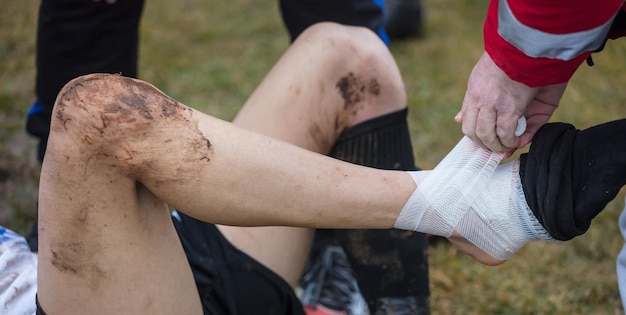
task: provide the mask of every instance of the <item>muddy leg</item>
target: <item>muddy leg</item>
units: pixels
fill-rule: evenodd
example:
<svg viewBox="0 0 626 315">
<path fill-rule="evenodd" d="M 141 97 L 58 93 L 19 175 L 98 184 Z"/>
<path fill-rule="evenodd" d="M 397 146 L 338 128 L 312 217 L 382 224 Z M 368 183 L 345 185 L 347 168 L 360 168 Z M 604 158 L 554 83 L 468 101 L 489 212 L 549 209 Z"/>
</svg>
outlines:
<svg viewBox="0 0 626 315">
<path fill-rule="evenodd" d="M 234 120 L 236 125 L 285 141 L 318 153 L 327 154 L 343 130 L 360 122 L 406 108 L 406 98 L 403 83 L 398 69 L 386 46 L 370 31 L 364 28 L 342 26 L 334 23 L 321 23 L 308 28 L 288 50 L 263 80 Z M 284 227 L 245 228 L 219 226 L 222 233 L 236 246 L 285 278 L 292 286 L 296 285 L 309 252 L 309 246 L 302 246 L 311 242 L 312 230 Z"/>
<path fill-rule="evenodd" d="M 48 152 L 43 166 L 40 193 L 40 216 L 39 297 L 41 304 L 50 314 L 95 313 L 133 314 L 144 313 L 201 313 L 200 306 L 195 287 L 183 252 L 172 226 L 165 201 L 181 211 L 208 222 L 237 225 L 278 225 L 314 227 L 390 228 L 414 186 L 407 174 L 355 167 L 239 128 L 196 111 L 172 100 L 150 85 L 140 81 L 112 75 L 93 75 L 75 79 L 63 89 L 55 107 Z"/>
</svg>

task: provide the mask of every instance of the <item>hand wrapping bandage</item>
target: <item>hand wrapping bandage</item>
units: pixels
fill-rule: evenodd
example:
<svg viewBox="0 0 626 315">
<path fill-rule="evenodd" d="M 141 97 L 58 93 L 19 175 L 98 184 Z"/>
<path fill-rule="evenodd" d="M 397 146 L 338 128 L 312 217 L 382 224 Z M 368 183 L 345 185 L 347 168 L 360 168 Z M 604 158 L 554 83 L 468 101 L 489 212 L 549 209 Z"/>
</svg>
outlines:
<svg viewBox="0 0 626 315">
<path fill-rule="evenodd" d="M 405 205 L 393 227 L 448 237 L 455 231 L 472 243 L 495 258 L 505 260 L 531 240 L 548 240 L 552 239 L 533 215 L 526 202 L 518 173 L 519 169 L 519 160 L 499 166 L 505 154 L 488 151 L 476 145 L 465 136 L 434 170 L 427 172 L 410 172 L 418 187 Z"/>
</svg>

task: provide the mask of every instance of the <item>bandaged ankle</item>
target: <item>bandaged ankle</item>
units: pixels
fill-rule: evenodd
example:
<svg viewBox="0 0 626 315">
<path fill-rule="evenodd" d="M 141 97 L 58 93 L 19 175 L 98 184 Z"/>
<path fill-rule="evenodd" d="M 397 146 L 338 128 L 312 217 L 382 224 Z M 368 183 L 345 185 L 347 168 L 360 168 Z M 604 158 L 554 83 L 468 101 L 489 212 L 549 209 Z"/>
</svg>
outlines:
<svg viewBox="0 0 626 315">
<path fill-rule="evenodd" d="M 418 187 L 406 203 L 395 224 L 396 228 L 411 230 L 448 237 L 455 231 L 481 249 L 495 258 L 503 260 L 507 259 L 528 241 L 551 238 L 536 219 L 526 203 L 518 173 L 518 161 L 499 166 L 504 154 L 491 152 L 478 147 L 468 138 L 463 138 L 435 169 L 429 172 L 410 172 Z"/>
</svg>

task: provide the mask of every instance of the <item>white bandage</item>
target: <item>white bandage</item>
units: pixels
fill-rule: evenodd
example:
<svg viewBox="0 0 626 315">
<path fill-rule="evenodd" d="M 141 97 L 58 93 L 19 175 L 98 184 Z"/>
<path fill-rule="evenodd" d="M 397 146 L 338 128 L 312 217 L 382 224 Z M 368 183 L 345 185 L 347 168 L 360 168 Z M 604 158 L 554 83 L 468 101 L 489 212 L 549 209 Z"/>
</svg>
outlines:
<svg viewBox="0 0 626 315">
<path fill-rule="evenodd" d="M 417 172 L 411 173 L 419 187 L 409 199 L 396 221 L 395 227 L 448 237 L 455 231 L 495 258 L 505 260 L 530 240 L 551 239 L 547 233 L 533 215 L 526 203 L 518 173 L 519 161 L 498 166 L 504 155 L 485 150 L 476 145 L 465 136 L 434 170 L 424 174 Z"/>
</svg>

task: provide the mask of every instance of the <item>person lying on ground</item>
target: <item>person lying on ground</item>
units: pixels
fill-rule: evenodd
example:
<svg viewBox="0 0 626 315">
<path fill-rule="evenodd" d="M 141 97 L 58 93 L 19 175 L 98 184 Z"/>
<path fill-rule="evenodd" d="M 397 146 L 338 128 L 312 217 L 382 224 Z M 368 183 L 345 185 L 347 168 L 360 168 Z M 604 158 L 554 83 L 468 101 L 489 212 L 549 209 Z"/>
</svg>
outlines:
<svg viewBox="0 0 626 315">
<path fill-rule="evenodd" d="M 504 154 L 483 150 L 465 137 L 433 171 L 406 172 L 375 169 L 344 163 L 204 114 L 173 100 L 148 83 L 114 75 L 96 74 L 77 78 L 64 87 L 56 103 L 48 152 L 43 164 L 40 191 L 40 246 L 38 270 L 38 300 L 48 314 L 97 313 L 171 313 L 198 314 L 211 311 L 211 302 L 220 299 L 219 292 L 200 298 L 183 246 L 171 222 L 168 206 L 197 220 L 219 224 L 218 229 L 234 246 L 251 251 L 250 257 L 263 263 L 264 252 L 282 252 L 296 262 L 305 260 L 311 236 L 310 228 L 406 229 L 448 237 L 452 244 L 482 263 L 499 265 L 529 241 L 544 239 L 568 239 L 585 232 L 590 222 L 619 191 L 626 177 L 625 139 L 626 120 L 619 120 L 581 131 L 568 124 L 549 124 L 539 130 L 528 154 L 510 163 L 499 165 Z M 284 226 L 288 227 L 293 247 L 275 245 L 271 238 L 241 236 L 249 231 L 241 226 Z M 290 285 L 298 280 L 297 263 L 263 264 Z M 250 105 L 241 110 L 252 126 L 262 121 Z M 368 92 L 383 94 L 385 86 L 366 85 Z M 342 111 L 348 118 L 363 115 L 366 111 Z M 269 97 L 258 97 L 270 105 L 274 104 Z M 271 73 L 261 86 L 273 82 Z M 271 96 L 271 88 L 259 95 Z M 330 122 L 342 123 L 334 115 Z"/>
</svg>

